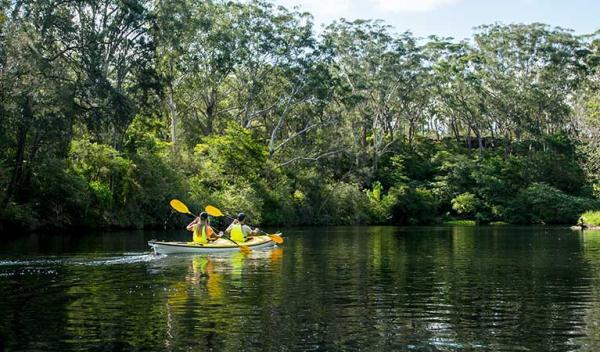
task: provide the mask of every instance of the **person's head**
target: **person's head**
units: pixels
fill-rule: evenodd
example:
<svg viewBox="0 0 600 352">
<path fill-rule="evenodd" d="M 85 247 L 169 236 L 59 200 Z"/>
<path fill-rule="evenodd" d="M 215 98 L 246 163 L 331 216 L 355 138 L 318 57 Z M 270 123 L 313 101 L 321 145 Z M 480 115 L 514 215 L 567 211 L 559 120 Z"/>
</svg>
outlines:
<svg viewBox="0 0 600 352">
<path fill-rule="evenodd" d="M 246 218 L 246 215 L 243 213 L 239 213 L 236 219 L 238 220 L 238 222 L 243 224 Z"/>
<path fill-rule="evenodd" d="M 199 216 L 201 220 L 201 221 L 206 222 L 208 218 L 208 214 L 206 212 L 202 212 L 202 214 L 201 212 Z"/>
</svg>

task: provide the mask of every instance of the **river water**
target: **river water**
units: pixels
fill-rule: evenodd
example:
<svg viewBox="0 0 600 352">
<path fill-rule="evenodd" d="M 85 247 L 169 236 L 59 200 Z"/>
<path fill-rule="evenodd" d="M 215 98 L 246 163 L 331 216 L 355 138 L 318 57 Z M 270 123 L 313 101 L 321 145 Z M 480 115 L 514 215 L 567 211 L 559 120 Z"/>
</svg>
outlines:
<svg viewBox="0 0 600 352">
<path fill-rule="evenodd" d="M 0 351 L 267 351 L 336 351 L 340 350 L 395 351 L 600 351 L 600 232 L 580 233 L 557 228 L 507 227 L 369 227 L 347 228 L 296 228 L 285 231 L 285 243 L 278 248 L 244 254 L 154 256 L 145 243 L 151 238 L 181 240 L 189 236 L 184 232 L 122 232 L 91 234 L 4 237 L 0 244 Z"/>
</svg>

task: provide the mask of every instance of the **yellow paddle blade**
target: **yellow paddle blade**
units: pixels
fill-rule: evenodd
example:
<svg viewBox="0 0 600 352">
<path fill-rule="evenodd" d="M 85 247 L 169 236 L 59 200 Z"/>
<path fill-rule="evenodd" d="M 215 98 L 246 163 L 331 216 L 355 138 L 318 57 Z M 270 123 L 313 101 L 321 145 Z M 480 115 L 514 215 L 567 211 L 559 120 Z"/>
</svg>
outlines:
<svg viewBox="0 0 600 352">
<path fill-rule="evenodd" d="M 284 241 L 284 239 L 278 234 L 268 234 L 268 235 L 272 241 L 273 239 L 273 241 L 278 244 L 282 244 Z"/>
<path fill-rule="evenodd" d="M 205 208 L 206 213 L 207 213 L 211 216 L 216 217 L 220 217 L 225 215 L 217 208 L 211 205 L 207 205 Z"/>
<path fill-rule="evenodd" d="M 240 249 L 241 252 L 245 254 L 249 254 L 251 253 L 251 249 L 247 246 L 239 245 Z"/>
<path fill-rule="evenodd" d="M 170 202 L 171 207 L 175 210 L 181 213 L 188 214 L 190 214 L 190 212 L 187 206 L 182 202 L 177 199 L 172 199 Z"/>
</svg>

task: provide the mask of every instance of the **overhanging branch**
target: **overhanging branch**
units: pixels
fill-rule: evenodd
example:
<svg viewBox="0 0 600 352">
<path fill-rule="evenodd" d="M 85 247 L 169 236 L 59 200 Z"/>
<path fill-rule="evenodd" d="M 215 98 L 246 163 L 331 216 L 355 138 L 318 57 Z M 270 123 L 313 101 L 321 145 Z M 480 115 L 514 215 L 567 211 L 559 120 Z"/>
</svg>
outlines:
<svg viewBox="0 0 600 352">
<path fill-rule="evenodd" d="M 279 167 L 283 167 L 291 163 L 302 160 L 305 161 L 317 161 L 322 158 L 328 156 L 342 152 L 343 152 L 343 149 L 339 149 L 341 150 L 338 150 L 326 152 L 317 156 L 313 157 L 297 157 L 289 160 L 285 162 L 279 164 Z"/>
</svg>

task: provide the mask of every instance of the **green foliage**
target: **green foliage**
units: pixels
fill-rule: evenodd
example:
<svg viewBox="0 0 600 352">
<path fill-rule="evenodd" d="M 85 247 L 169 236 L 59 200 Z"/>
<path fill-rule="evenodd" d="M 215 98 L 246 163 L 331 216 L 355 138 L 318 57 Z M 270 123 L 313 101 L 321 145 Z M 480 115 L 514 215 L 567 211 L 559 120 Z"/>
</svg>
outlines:
<svg viewBox="0 0 600 352">
<path fill-rule="evenodd" d="M 32 205 L 28 204 L 19 204 L 14 202 L 10 202 L 2 211 L 1 216 L 2 223 L 7 226 L 16 227 L 20 227 L 28 229 L 33 229 L 38 227 L 40 225 L 37 225 L 39 221 L 37 214 Z"/>
<path fill-rule="evenodd" d="M 431 190 L 423 188 L 416 188 L 406 185 L 399 185 L 391 188 L 383 201 L 386 212 L 390 217 L 391 222 L 395 224 L 404 224 L 413 225 L 430 223 L 434 221 L 437 215 L 437 202 Z"/>
<path fill-rule="evenodd" d="M 205 144 L 197 145 L 195 149 L 195 157 L 202 159 L 206 159 L 211 161 L 204 166 L 215 169 L 229 180 L 243 179 L 254 180 L 259 178 L 266 163 L 268 152 L 264 145 L 259 143 L 252 135 L 250 131 L 232 124 L 225 130 L 223 135 L 217 136 L 206 137 Z"/>
<path fill-rule="evenodd" d="M 509 223 L 501 221 L 494 221 L 489 223 L 490 226 L 504 226 L 509 225 Z"/>
<path fill-rule="evenodd" d="M 466 218 L 481 222 L 570 223 L 584 210 L 596 209 L 600 193 L 599 112 L 597 45 L 564 29 L 538 24 L 487 25 L 478 28 L 472 40 L 457 42 L 433 37 L 423 42 L 409 33 L 397 34 L 380 21 L 335 21 L 316 36 L 310 15 L 264 2 L 195 1 L 167 2 L 102 0 L 83 2 L 7 2 L 0 12 L 0 215 L 3 222 L 28 226 L 116 226 L 131 227 L 181 225 L 185 218 L 172 215 L 167 200 L 180 197 L 196 211 L 211 203 L 232 214 L 245 211 L 252 221 L 275 225 L 314 224 L 427 224 L 443 219 Z"/>
<path fill-rule="evenodd" d="M 461 226 L 476 226 L 477 222 L 473 220 L 449 220 L 447 221 L 443 221 L 444 225 Z"/>
<path fill-rule="evenodd" d="M 260 196 L 252 186 L 246 183 L 229 186 L 219 192 L 216 196 L 215 201 L 224 212 L 234 216 L 238 213 L 243 211 L 247 216 L 250 223 L 261 223 L 262 221 L 261 213 L 262 205 L 262 200 Z"/>
<path fill-rule="evenodd" d="M 108 185 L 100 181 L 93 180 L 89 182 L 90 191 L 97 205 L 102 209 L 110 209 L 112 202 L 112 194 Z"/>
<path fill-rule="evenodd" d="M 382 198 L 382 192 L 383 188 L 381 183 L 377 180 L 373 185 L 373 186 L 372 190 L 366 190 L 367 194 L 369 198 L 370 199 L 375 202 L 380 202 Z"/>
<path fill-rule="evenodd" d="M 479 206 L 479 201 L 473 193 L 465 192 L 452 199 L 451 204 L 452 202 L 452 207 L 458 214 L 465 215 L 473 215 L 476 213 Z"/>
<path fill-rule="evenodd" d="M 594 226 L 600 226 L 600 211 L 585 211 L 579 218 L 578 223 L 582 222 L 589 225 Z"/>
<path fill-rule="evenodd" d="M 32 184 L 33 189 L 36 199 L 33 203 L 35 207 L 34 209 L 39 215 L 41 224 L 51 227 L 56 227 L 76 225 L 80 225 L 86 222 L 86 211 L 90 204 L 90 196 L 87 190 L 85 179 L 68 169 L 67 164 L 64 160 L 49 160 L 36 167 L 37 176 Z"/>
<path fill-rule="evenodd" d="M 292 180 L 279 173 L 273 173 L 269 178 L 271 182 L 261 182 L 259 189 L 263 195 L 262 198 L 263 200 L 261 212 L 264 222 L 276 225 L 297 224 L 299 220 L 297 209 L 306 203 L 306 196 L 298 189 L 294 190 Z"/>
<path fill-rule="evenodd" d="M 4 221 L 10 224 L 25 226 L 29 228 L 50 227 L 79 226 L 86 222 L 85 216 L 91 200 L 85 179 L 73 173 L 68 169 L 65 161 L 57 159 L 48 159 L 39 162 L 33 170 L 35 176 L 30 186 L 31 200 L 30 204 L 19 204 L 15 202 L 10 202 L 4 211 L 0 214 Z"/>
<path fill-rule="evenodd" d="M 132 155 L 128 155 L 106 145 L 90 141 L 85 138 L 73 141 L 69 155 L 69 170 L 87 183 L 87 190 L 78 193 L 88 194 L 91 199 L 89 206 L 86 211 L 86 217 L 93 219 L 94 226 L 124 226 L 141 227 L 145 225 L 157 225 L 162 223 L 168 211 L 168 206 L 164 201 L 182 193 L 182 176 L 174 171 L 169 159 L 168 145 L 157 140 L 149 134 L 142 138 L 138 137 L 136 146 L 129 145 Z M 131 133 L 137 133 L 134 129 Z"/>
<path fill-rule="evenodd" d="M 324 190 L 325 194 L 325 202 L 319 207 L 319 211 L 315 215 L 319 217 L 318 221 L 327 224 L 361 224 L 368 223 L 370 219 L 369 199 L 365 193 L 361 191 L 360 187 L 356 184 L 341 182 L 336 183 L 331 183 L 326 185 Z"/>
<path fill-rule="evenodd" d="M 98 181 L 110 183 L 112 177 L 120 178 L 124 177 L 133 167 L 133 163 L 129 160 L 123 157 L 121 153 L 107 145 L 90 141 L 89 139 L 82 139 L 80 140 L 74 140 L 71 144 L 71 149 L 69 155 L 70 164 L 73 171 L 91 181 Z"/>
<path fill-rule="evenodd" d="M 532 223 L 555 224 L 566 224 L 575 223 L 581 213 L 587 209 L 593 208 L 598 206 L 598 201 L 572 196 L 548 185 L 540 183 L 535 183 L 520 192 L 513 203 L 507 210 L 507 219 L 512 223 Z"/>
</svg>

